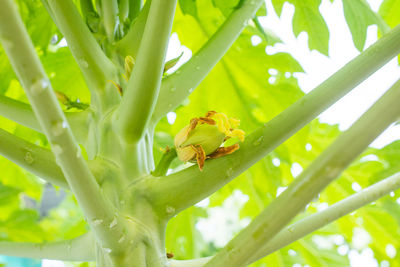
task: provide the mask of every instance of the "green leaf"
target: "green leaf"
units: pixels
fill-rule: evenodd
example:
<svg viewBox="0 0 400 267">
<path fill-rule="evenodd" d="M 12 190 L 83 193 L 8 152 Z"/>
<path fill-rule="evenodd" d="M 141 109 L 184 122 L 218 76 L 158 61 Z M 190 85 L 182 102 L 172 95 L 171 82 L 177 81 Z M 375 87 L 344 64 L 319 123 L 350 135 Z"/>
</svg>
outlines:
<svg viewBox="0 0 400 267">
<path fill-rule="evenodd" d="M 324 55 L 328 55 L 329 39 L 329 31 L 327 26 L 323 18 L 318 9 L 321 2 L 321 0 L 292 0 L 295 5 L 295 13 L 293 19 L 293 31 L 296 37 L 303 31 L 306 31 L 308 35 L 308 43 L 310 50 L 314 49 L 324 54 Z"/>
<path fill-rule="evenodd" d="M 392 28 L 396 26 L 400 23 L 400 18 L 398 14 L 400 13 L 400 1 L 396 0 L 384 0 L 380 7 L 379 12 L 379 13 L 387 23 Z"/>
<path fill-rule="evenodd" d="M 6 205 L 10 203 L 9 202 L 16 200 L 17 197 L 20 192 L 17 188 L 6 186 L 0 183 L 0 206 Z"/>
<path fill-rule="evenodd" d="M 272 0 L 273 8 L 274 6 L 275 11 L 280 18 L 282 11 L 284 3 L 288 1 L 286 0 Z"/>
<path fill-rule="evenodd" d="M 179 0 L 179 4 L 183 14 L 188 15 L 190 15 L 194 17 L 197 17 L 197 4 L 196 0 Z"/>
<path fill-rule="evenodd" d="M 352 35 L 353 41 L 356 47 L 359 51 L 363 50 L 365 44 L 367 31 L 368 26 L 377 23 L 376 16 L 370 8 L 369 4 L 364 0 L 343 0 L 343 6 L 344 14 Z"/>
</svg>

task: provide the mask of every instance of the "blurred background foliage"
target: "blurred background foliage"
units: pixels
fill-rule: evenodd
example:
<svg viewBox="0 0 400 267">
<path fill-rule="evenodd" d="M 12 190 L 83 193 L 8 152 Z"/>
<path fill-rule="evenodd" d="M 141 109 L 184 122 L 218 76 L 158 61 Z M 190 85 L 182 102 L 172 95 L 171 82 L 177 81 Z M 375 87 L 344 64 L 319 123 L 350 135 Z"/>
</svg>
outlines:
<svg viewBox="0 0 400 267">
<path fill-rule="evenodd" d="M 273 32 L 273 25 L 268 29 L 263 29 L 252 19 L 233 46 L 207 77 L 185 102 L 175 110 L 176 120 L 170 122 L 164 117 L 156 127 L 154 153 L 156 164 L 162 155 L 162 149 L 173 144 L 173 136 L 194 117 L 201 116 L 209 110 L 216 110 L 240 119 L 242 129 L 249 133 L 271 119 L 304 95 L 293 73 L 303 72 L 301 65 L 288 53 L 267 54 L 264 49 L 280 41 Z M 341 133 L 337 125 L 328 125 L 316 119 L 246 172 L 204 201 L 173 218 L 167 229 L 167 251 L 173 253 L 176 259 L 186 259 L 211 255 L 261 211 L 293 180 L 298 172 L 305 168 Z M 378 262 L 386 262 L 393 266 L 400 266 L 400 226 L 400 207 L 396 200 L 400 200 L 400 192 L 397 191 L 333 223 L 253 264 L 252 266 L 292 266 L 296 264 L 312 266 L 349 266 L 349 250 L 361 251 L 370 248 Z M 72 194 L 47 186 L 43 180 L 28 173 L 16 165 L 0 157 L 0 240 L 42 242 L 73 238 L 87 231 L 87 226 Z M 63 37 L 54 24 L 39 0 L 17 0 L 21 14 L 54 88 L 71 98 L 86 103 L 90 103 L 90 96 L 79 69 L 68 48 L 59 45 Z M 312 214 L 400 170 L 400 141 L 396 141 L 381 149 L 369 148 L 296 219 Z M 195 53 L 208 40 L 234 9 L 241 5 L 244 0 L 179 0 L 173 28 L 181 43 Z M 344 14 L 353 38 L 354 44 L 361 52 L 364 48 L 367 27 L 375 23 L 383 33 L 387 27 L 395 27 L 400 21 L 400 0 L 384 0 L 378 13 L 373 12 L 365 0 L 343 0 Z M 295 6 L 293 21 L 293 32 L 297 37 L 301 31 L 307 31 L 309 48 L 328 56 L 329 31 L 319 11 L 320 0 L 272 0 L 274 11 L 262 7 L 256 16 L 264 16 L 269 12 L 275 12 L 280 16 L 284 2 L 288 2 Z M 0 52 L 0 94 L 22 101 L 28 102 L 2 48 Z M 0 127 L 40 146 L 49 147 L 46 138 L 41 134 L 12 122 L 0 116 Z M 219 231 L 211 222 L 219 213 L 227 226 L 224 230 L 227 236 L 216 234 L 213 239 L 207 232 Z M 46 206 L 49 193 L 57 201 L 56 205 Z M 261 38 L 261 42 L 254 46 L 250 40 L 255 34 Z M 181 163 L 174 161 L 172 168 L 182 168 Z M 87 262 L 76 266 L 90 266 Z"/>
</svg>

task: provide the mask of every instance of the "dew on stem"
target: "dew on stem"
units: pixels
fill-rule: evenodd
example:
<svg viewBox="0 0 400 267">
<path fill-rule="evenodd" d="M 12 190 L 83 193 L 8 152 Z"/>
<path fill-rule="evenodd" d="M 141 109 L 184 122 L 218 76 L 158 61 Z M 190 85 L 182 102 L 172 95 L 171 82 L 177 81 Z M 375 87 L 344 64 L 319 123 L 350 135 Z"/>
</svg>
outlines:
<svg viewBox="0 0 400 267">
<path fill-rule="evenodd" d="M 63 149 L 60 145 L 56 144 L 55 143 L 52 147 L 52 150 L 55 155 L 59 155 L 63 153 Z"/>
<path fill-rule="evenodd" d="M 117 219 L 118 218 L 114 217 L 109 226 L 110 229 L 116 226 L 117 224 Z"/>
<path fill-rule="evenodd" d="M 29 151 L 25 153 L 24 158 L 25 162 L 30 165 L 33 164 L 34 160 L 34 158 L 31 152 L 30 153 Z"/>
<path fill-rule="evenodd" d="M 49 82 L 45 79 L 40 79 L 31 85 L 30 89 L 33 95 L 38 95 L 44 92 L 50 86 Z"/>
<path fill-rule="evenodd" d="M 253 142 L 253 145 L 256 146 L 260 145 L 262 142 L 264 138 L 265 137 L 261 136 Z"/>
<path fill-rule="evenodd" d="M 101 219 L 95 219 L 94 221 L 93 219 L 93 224 L 94 226 L 98 226 L 98 225 L 102 224 L 103 220 Z"/>
<path fill-rule="evenodd" d="M 51 132 L 53 136 L 59 136 L 64 133 L 66 128 L 68 128 L 68 123 L 65 121 L 59 121 L 54 123 L 53 123 L 51 127 Z"/>
</svg>

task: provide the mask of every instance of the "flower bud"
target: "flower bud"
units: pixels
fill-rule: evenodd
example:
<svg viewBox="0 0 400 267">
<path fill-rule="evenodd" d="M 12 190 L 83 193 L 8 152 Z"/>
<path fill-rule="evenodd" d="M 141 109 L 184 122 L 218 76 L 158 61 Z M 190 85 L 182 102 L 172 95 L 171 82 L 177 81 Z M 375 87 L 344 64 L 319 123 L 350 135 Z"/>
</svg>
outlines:
<svg viewBox="0 0 400 267">
<path fill-rule="evenodd" d="M 236 129 L 239 125 L 240 121 L 233 118 L 228 118 L 225 114 L 212 111 L 208 111 L 205 117 L 193 118 L 189 125 L 185 126 L 175 137 L 174 141 L 178 157 L 182 161 L 186 162 L 188 161 L 197 160 L 200 170 L 202 170 L 205 159 L 210 158 L 215 158 L 232 153 L 239 148 L 238 143 L 229 147 L 221 147 L 224 141 L 232 137 L 237 138 L 242 141 L 244 140 L 244 130 Z"/>
</svg>

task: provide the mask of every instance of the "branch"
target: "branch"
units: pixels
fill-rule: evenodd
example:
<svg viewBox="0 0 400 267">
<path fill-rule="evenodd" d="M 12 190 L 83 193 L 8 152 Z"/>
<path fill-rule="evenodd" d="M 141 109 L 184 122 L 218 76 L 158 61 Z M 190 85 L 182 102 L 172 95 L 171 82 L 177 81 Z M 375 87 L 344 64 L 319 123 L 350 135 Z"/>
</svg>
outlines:
<svg viewBox="0 0 400 267">
<path fill-rule="evenodd" d="M 168 260 L 169 266 L 174 267 L 202 267 L 209 261 L 211 257 L 207 257 L 205 258 L 201 258 L 189 260 Z"/>
<path fill-rule="evenodd" d="M 398 26 L 361 54 L 350 62 L 320 85 L 263 126 L 248 136 L 239 150 L 233 154 L 216 159 L 206 161 L 203 171 L 199 173 L 197 165 L 171 175 L 164 177 L 148 179 L 141 184 L 145 189 L 151 199 L 162 209 L 167 205 L 174 206 L 177 213 L 193 205 L 204 198 L 210 195 L 243 172 L 285 141 L 322 112 L 350 91 L 362 81 L 400 52 L 400 26 Z"/>
<path fill-rule="evenodd" d="M 232 13 L 218 30 L 196 54 L 173 74 L 164 79 L 161 86 L 160 93 L 153 116 L 152 121 L 156 122 L 169 112 L 174 109 L 184 101 L 190 94 L 194 90 L 189 90 L 197 87 L 199 83 L 203 80 L 229 49 L 244 28 L 248 20 L 253 18 L 256 12 L 264 1 L 262 0 L 246 0 L 243 4 Z M 175 91 L 170 89 L 175 87 Z"/>
<path fill-rule="evenodd" d="M 5 117 L 19 124 L 40 132 L 43 132 L 34 114 L 30 105 L 7 97 L 0 94 L 0 115 Z M 89 110 L 79 112 L 74 112 L 66 113 L 67 120 L 68 120 L 75 135 L 80 143 L 84 143 L 87 136 L 87 132 L 85 128 L 86 122 L 88 116 Z"/>
<path fill-rule="evenodd" d="M 102 6 L 101 10 L 103 14 L 102 19 L 103 17 L 103 22 L 105 30 L 107 34 L 108 38 L 111 42 L 114 40 L 116 29 L 118 22 L 118 4 L 117 0 L 102 0 L 101 2 Z"/>
<path fill-rule="evenodd" d="M 38 122 L 37 121 L 29 104 L 24 103 L 2 95 L 0 95 L 0 115 L 5 117 L 17 123 L 37 131 L 40 132 L 42 131 Z"/>
<path fill-rule="evenodd" d="M 340 218 L 345 215 L 354 211 L 390 193 L 390 192 L 400 188 L 400 173 L 397 173 L 392 176 L 385 179 L 335 204 L 322 211 L 309 216 L 287 227 L 277 234 L 277 235 L 264 245 L 261 248 L 255 255 L 251 257 L 250 263 L 268 255 L 275 251 L 284 247 L 328 224 Z"/>
<path fill-rule="evenodd" d="M 121 24 L 125 22 L 129 15 L 129 0 L 119 0 L 118 2 L 119 16 L 120 22 Z"/>
<path fill-rule="evenodd" d="M 277 197 L 273 202 L 244 229 L 211 259 L 205 266 L 209 267 L 230 266 L 234 267 L 239 266 L 245 266 L 248 262 L 250 257 L 258 252 L 263 245 L 270 240 L 288 223 L 315 197 L 330 183 L 341 174 L 341 173 L 372 141 L 392 123 L 397 120 L 400 114 L 400 105 L 397 104 L 400 97 L 400 80 L 398 80 L 384 95 L 345 132 L 338 137 L 317 159 L 312 162 L 310 166 L 297 177 L 284 192 Z"/>
<path fill-rule="evenodd" d="M 55 159 L 51 151 L 33 144 L 15 136 L 1 129 L 0 130 L 0 154 L 21 167 L 41 178 L 65 189 L 69 189 L 68 184 L 61 170 L 55 161 Z"/>
<path fill-rule="evenodd" d="M 74 4 L 71 0 L 50 0 L 49 4 L 56 19 L 55 22 L 63 34 L 67 41 L 71 51 L 81 70 L 92 93 L 92 102 L 96 105 L 105 106 L 119 102 L 119 94 L 112 86 L 106 87 L 110 84 L 109 81 L 115 79 L 116 68 L 103 52 L 93 36 L 87 26 L 83 21 Z"/>
<path fill-rule="evenodd" d="M 94 250 L 95 244 L 92 234 L 87 233 L 74 239 L 49 243 L 7 242 L 0 242 L 0 254 L 3 255 L 19 257 L 46 259 L 50 259 L 68 261 L 92 261 L 95 259 Z"/>
<path fill-rule="evenodd" d="M 149 12 L 151 3 L 151 0 L 147 0 L 142 10 L 136 10 L 139 4 L 142 5 L 141 0 L 131 0 L 130 5 L 130 16 L 136 12 L 140 12 L 137 17 L 132 23 L 128 32 L 125 37 L 116 43 L 116 47 L 121 55 L 125 56 L 129 55 L 133 57 L 133 58 L 137 58 L 139 48 L 143 35 L 144 30 Z"/>
<path fill-rule="evenodd" d="M 76 198 L 97 238 L 102 245 L 115 249 L 112 253 L 116 253 L 126 244 L 117 242 L 124 234 L 124 225 L 120 223 L 120 218 L 115 215 L 116 211 L 110 202 L 106 199 L 85 160 L 81 155 L 79 147 L 76 142 L 47 77 L 26 30 L 17 10 L 17 6 L 13 0 L 3 0 L 0 5 L 0 39 L 14 69 L 25 90 L 34 112 L 51 145 L 57 163 L 61 168 L 70 187 Z M 111 230 L 109 226 L 111 222 L 118 222 Z M 98 224 L 98 219 L 105 223 Z"/>
<path fill-rule="evenodd" d="M 157 99 L 161 80 L 163 73 L 164 63 L 176 5 L 176 0 L 153 0 L 150 6 L 149 15 L 147 20 L 135 65 L 131 76 L 128 82 L 127 89 L 117 113 L 117 128 L 125 140 L 129 143 L 133 143 L 141 139 L 151 116 Z"/>
<path fill-rule="evenodd" d="M 143 4 L 143 0 L 129 0 L 129 17 L 132 22 L 138 15 L 142 8 Z"/>
<path fill-rule="evenodd" d="M 100 20 L 99 16 L 94 7 L 92 0 L 81 0 L 80 3 L 80 7 L 83 19 L 88 26 L 91 31 L 96 31 L 98 27 L 98 24 Z M 50 8 L 47 9 L 52 12 Z M 45 0 L 41 0 L 45 2 L 47 1 Z M 55 18 L 52 19 L 55 20 Z"/>
</svg>

